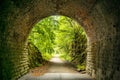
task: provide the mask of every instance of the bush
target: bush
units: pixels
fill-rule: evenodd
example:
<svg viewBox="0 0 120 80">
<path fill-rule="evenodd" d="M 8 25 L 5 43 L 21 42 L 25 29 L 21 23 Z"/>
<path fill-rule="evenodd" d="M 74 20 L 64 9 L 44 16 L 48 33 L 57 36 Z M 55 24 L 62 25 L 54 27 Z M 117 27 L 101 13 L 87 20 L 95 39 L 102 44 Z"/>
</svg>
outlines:
<svg viewBox="0 0 120 80">
<path fill-rule="evenodd" d="M 37 47 L 35 47 L 35 45 L 29 42 L 28 45 L 28 49 L 29 63 L 29 67 L 32 68 L 40 66 L 46 62 L 45 58 L 44 60 L 43 58 L 40 51 L 39 51 Z"/>
<path fill-rule="evenodd" d="M 85 69 L 85 64 L 84 63 L 82 64 L 78 64 L 77 66 L 77 70 L 80 71 L 84 71 Z"/>
</svg>

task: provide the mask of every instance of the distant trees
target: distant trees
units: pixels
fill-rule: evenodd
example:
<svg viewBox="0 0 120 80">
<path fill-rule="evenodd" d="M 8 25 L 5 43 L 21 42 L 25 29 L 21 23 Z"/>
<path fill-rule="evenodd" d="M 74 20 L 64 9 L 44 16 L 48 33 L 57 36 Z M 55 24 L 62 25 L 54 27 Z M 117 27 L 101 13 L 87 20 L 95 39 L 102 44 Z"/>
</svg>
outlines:
<svg viewBox="0 0 120 80">
<path fill-rule="evenodd" d="M 50 53 L 54 52 L 53 45 L 54 47 L 54 41 L 55 37 L 54 30 L 56 30 L 57 26 L 54 19 L 52 18 L 54 17 L 48 17 L 50 18 L 46 18 L 42 20 L 37 24 L 35 25 L 30 34 L 28 40 L 29 38 L 29 41 L 33 43 L 36 47 L 38 47 L 39 50 L 43 53 Z"/>
<path fill-rule="evenodd" d="M 28 38 L 29 42 L 33 43 L 39 50 L 41 52 L 42 56 L 46 58 L 46 55 L 51 54 L 56 52 L 61 53 L 61 56 L 65 58 L 67 60 L 71 62 L 75 63 L 75 66 L 76 65 L 80 64 L 85 63 L 86 51 L 87 44 L 87 40 L 86 35 L 82 27 L 75 21 L 67 17 L 63 16 L 52 16 L 48 17 L 42 20 L 37 24 L 35 25 L 30 34 Z"/>
</svg>

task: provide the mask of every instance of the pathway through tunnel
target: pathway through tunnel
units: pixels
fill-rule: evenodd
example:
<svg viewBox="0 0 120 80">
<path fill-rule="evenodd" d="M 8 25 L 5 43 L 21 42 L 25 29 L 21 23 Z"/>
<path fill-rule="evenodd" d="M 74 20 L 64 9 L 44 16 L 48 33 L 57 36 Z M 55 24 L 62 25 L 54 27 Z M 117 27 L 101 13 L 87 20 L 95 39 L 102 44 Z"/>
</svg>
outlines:
<svg viewBox="0 0 120 80">
<path fill-rule="evenodd" d="M 19 79 L 20 80 L 93 80 L 88 74 L 80 72 L 82 73 L 79 73 L 79 72 L 75 70 L 76 69 L 72 67 L 74 66 L 72 66 L 68 63 L 67 62 L 60 59 L 58 54 L 54 55 L 54 56 L 50 61 L 50 65 L 46 73 L 42 75 L 33 76 L 32 73 L 29 73 Z M 41 71 L 38 69 L 37 69 L 38 71 L 37 72 Z"/>
<path fill-rule="evenodd" d="M 77 71 L 75 71 L 75 69 L 69 64 L 67 63 L 69 62 L 64 61 L 59 58 L 59 54 L 58 54 L 54 55 L 54 56 L 50 61 L 50 66 L 48 70 L 48 73 L 77 73 Z"/>
<path fill-rule="evenodd" d="M 82 74 L 78 72 L 85 72 L 86 67 L 86 63 L 87 47 L 87 38 L 86 34 L 84 30 L 76 21 L 64 16 L 60 16 L 56 15 L 55 16 L 51 16 L 44 19 L 34 26 L 28 38 L 28 55 L 29 61 L 30 73 L 23 77 L 22 80 L 37 79 L 37 78 L 41 80 L 55 80 L 53 79 L 62 80 L 81 80 L 79 79 L 87 80 L 91 80 L 91 78 L 86 74 Z"/>
</svg>

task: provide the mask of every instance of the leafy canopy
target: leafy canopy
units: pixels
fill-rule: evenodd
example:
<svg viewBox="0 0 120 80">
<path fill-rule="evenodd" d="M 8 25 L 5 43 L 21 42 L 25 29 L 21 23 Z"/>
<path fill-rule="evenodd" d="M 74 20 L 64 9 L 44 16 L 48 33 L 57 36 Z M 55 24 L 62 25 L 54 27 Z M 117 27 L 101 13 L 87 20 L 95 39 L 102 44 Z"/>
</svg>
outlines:
<svg viewBox="0 0 120 80">
<path fill-rule="evenodd" d="M 59 16 L 55 15 L 57 16 L 51 16 L 46 18 L 42 20 L 34 26 L 28 38 L 28 41 L 34 44 L 39 50 L 42 54 L 44 58 L 45 56 L 45 59 L 48 54 L 58 53 L 62 54 L 62 58 L 63 57 L 67 60 L 72 61 L 76 60 L 74 59 L 79 57 L 75 57 L 75 55 L 81 55 L 77 53 L 81 53 L 85 52 L 87 40 L 86 37 L 86 35 L 83 29 L 76 21 L 64 16 Z"/>
</svg>

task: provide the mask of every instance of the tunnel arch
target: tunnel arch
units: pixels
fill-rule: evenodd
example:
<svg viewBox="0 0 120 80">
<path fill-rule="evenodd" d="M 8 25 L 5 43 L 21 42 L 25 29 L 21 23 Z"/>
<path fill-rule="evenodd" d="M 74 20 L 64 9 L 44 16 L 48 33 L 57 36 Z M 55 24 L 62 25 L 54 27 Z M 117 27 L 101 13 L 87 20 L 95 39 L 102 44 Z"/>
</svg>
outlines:
<svg viewBox="0 0 120 80">
<path fill-rule="evenodd" d="M 2 36 L 0 37 L 0 41 L 1 45 L 0 46 L 1 55 L 0 59 L 3 61 L 0 61 L 2 71 L 0 71 L 0 75 L 3 80 L 14 79 L 15 79 L 26 73 L 28 71 L 29 67 L 28 68 L 27 50 L 26 46 L 24 46 L 28 35 L 34 24 L 35 24 L 40 20 L 48 16 L 58 14 L 67 16 L 74 19 L 83 26 L 89 38 L 90 51 L 88 52 L 87 57 L 87 72 L 89 73 L 98 80 L 115 80 L 119 78 L 119 72 L 120 74 L 119 66 L 119 62 L 120 57 L 116 56 L 119 55 L 119 44 L 120 46 L 119 37 L 118 39 L 120 31 L 119 16 L 119 1 L 115 1 L 109 0 L 111 1 L 103 0 L 105 1 L 95 0 L 44 0 L 28 0 L 24 1 L 24 0 L 20 1 L 20 0 L 16 1 L 14 0 L 10 0 L 8 1 L 4 1 L 0 3 L 1 4 L 0 9 L 1 13 L 0 23 L 1 21 L 0 28 L 0 33 Z M 7 67 L 10 66 L 12 67 Z"/>
<path fill-rule="evenodd" d="M 77 70 L 82 71 L 80 70 L 81 68 L 78 69 L 78 65 L 80 66 L 81 65 L 85 67 L 83 68 L 82 69 L 82 70 L 86 70 L 84 68 L 86 68 L 85 65 L 86 67 L 86 55 L 88 38 L 86 34 L 86 33 L 83 28 L 76 20 L 66 16 L 60 15 L 53 15 L 46 17 L 41 20 L 36 24 L 34 26 L 30 32 L 29 36 L 28 37 L 28 43 L 34 44 L 39 50 L 42 53 L 40 54 L 49 53 L 48 55 L 53 54 L 55 53 L 56 55 L 56 52 L 60 53 L 60 56 L 66 60 L 67 61 L 68 61 L 77 68 Z M 46 51 L 49 49 L 43 50 L 46 48 L 44 44 L 43 45 L 44 41 L 46 43 L 47 41 L 48 39 L 49 44 L 56 43 L 52 45 L 57 46 L 55 47 L 49 46 L 51 50 L 56 48 L 57 51 L 53 52 L 54 53 L 48 52 Z M 51 31 L 53 32 L 53 36 L 55 35 L 54 39 L 51 39 L 49 36 L 52 36 L 51 35 Z M 65 48 L 61 48 L 60 50 L 60 46 L 61 46 L 64 45 L 65 47 L 69 49 L 70 50 L 65 50 Z M 40 37 L 34 37 L 34 33 L 39 34 L 38 36 Z M 62 38 L 59 36 L 57 35 L 60 35 L 60 32 L 64 38 Z M 54 21 L 57 22 L 57 23 L 55 27 Z M 71 34 L 71 35 L 67 35 L 67 33 L 65 33 L 68 32 L 68 34 Z M 68 41 L 68 39 L 67 36 L 70 36 Z M 44 37 L 48 37 L 46 40 Z M 49 40 L 53 40 L 54 41 L 49 41 Z M 65 32 L 61 32 L 63 31 L 61 30 L 65 31 Z M 48 34 L 50 35 L 48 36 L 46 34 Z M 64 55 L 68 55 L 67 57 Z M 84 53 L 82 56 L 83 51 Z M 45 31 L 49 30 L 48 31 L 48 32 Z M 64 24 L 64 29 L 63 27 Z M 78 49 L 79 46 L 79 51 Z M 79 58 L 82 57 L 84 58 Z M 72 59 L 69 58 L 74 58 Z M 74 39 L 73 37 L 74 35 Z M 41 44 L 41 48 L 40 46 Z M 62 51 L 63 49 L 63 53 Z M 78 57 L 76 56 L 80 56 Z M 34 61 L 33 59 L 32 61 Z M 66 38 L 65 36 L 66 35 Z M 43 38 L 40 38 L 41 37 Z M 61 41 L 63 42 L 60 42 Z M 61 44 L 63 45 L 60 45 Z M 42 61 L 42 58 L 41 59 Z"/>
</svg>

